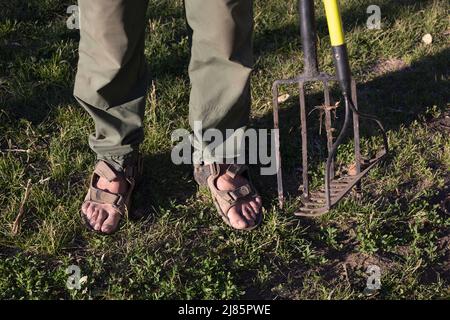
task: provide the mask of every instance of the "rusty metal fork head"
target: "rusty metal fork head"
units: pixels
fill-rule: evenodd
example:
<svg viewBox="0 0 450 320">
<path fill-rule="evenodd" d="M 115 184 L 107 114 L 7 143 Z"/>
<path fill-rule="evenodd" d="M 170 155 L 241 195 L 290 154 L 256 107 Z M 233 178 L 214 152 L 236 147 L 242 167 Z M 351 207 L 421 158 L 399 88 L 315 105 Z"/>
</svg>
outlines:
<svg viewBox="0 0 450 320">
<path fill-rule="evenodd" d="M 300 26 L 304 56 L 304 73 L 295 78 L 275 81 L 272 88 L 273 100 L 273 111 L 275 134 L 275 145 L 278 191 L 279 204 L 282 208 L 285 201 L 284 197 L 280 147 L 279 120 L 279 105 L 278 98 L 280 85 L 297 85 L 299 92 L 300 120 L 301 128 L 302 166 L 302 180 L 301 195 L 302 205 L 294 215 L 301 216 L 319 216 L 327 212 L 345 196 L 362 178 L 377 163 L 384 157 L 388 150 L 387 137 L 384 129 L 380 121 L 372 116 L 360 113 L 357 106 L 357 99 L 356 84 L 354 80 L 351 81 L 351 97 L 344 96 L 345 119 L 342 128 L 336 139 L 333 138 L 331 112 L 336 106 L 331 106 L 330 83 L 337 81 L 336 77 L 319 71 L 317 60 L 316 34 L 314 12 L 314 0 L 303 0 L 299 2 Z M 318 82 L 322 84 L 324 89 L 324 106 L 322 110 L 325 115 L 325 121 L 328 155 L 325 170 L 324 187 L 316 191 L 311 191 L 309 186 L 308 165 L 308 140 L 307 109 L 305 93 L 305 84 L 311 82 Z M 376 157 L 366 162 L 363 167 L 360 149 L 359 118 L 365 118 L 376 122 L 382 133 L 385 147 L 377 153 Z M 349 130 L 351 119 L 352 115 L 355 159 L 355 172 L 351 175 L 335 176 L 334 161 L 338 147 Z"/>
</svg>

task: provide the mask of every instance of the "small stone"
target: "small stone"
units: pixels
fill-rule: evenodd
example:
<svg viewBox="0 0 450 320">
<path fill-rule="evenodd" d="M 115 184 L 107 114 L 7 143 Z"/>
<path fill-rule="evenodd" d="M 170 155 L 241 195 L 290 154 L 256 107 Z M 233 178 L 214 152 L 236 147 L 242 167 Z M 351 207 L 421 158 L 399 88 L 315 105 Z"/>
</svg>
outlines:
<svg viewBox="0 0 450 320">
<path fill-rule="evenodd" d="M 87 276 L 84 276 L 80 278 L 80 282 L 81 284 L 87 282 L 88 278 Z"/>
<path fill-rule="evenodd" d="M 350 165 L 347 169 L 348 175 L 351 176 L 356 176 L 358 174 L 356 164 L 354 163 Z"/>
<path fill-rule="evenodd" d="M 290 96 L 289 94 L 285 94 L 278 96 L 278 103 L 280 103 L 280 104 L 288 100 Z"/>
<path fill-rule="evenodd" d="M 433 39 L 432 35 L 430 34 L 425 34 L 422 38 L 422 42 L 423 42 L 428 45 L 432 43 Z"/>
<path fill-rule="evenodd" d="M 379 290 L 366 288 L 363 290 L 363 294 L 367 297 L 371 297 L 374 296 L 378 294 Z"/>
</svg>

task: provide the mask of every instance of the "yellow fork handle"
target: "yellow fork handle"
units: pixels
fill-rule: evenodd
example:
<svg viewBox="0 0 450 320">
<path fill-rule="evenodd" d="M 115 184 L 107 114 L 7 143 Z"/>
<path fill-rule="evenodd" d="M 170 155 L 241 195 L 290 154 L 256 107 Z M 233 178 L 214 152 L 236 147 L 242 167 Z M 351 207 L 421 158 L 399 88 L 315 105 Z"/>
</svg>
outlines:
<svg viewBox="0 0 450 320">
<path fill-rule="evenodd" d="M 333 58 L 335 63 L 337 79 L 338 79 L 344 96 L 349 97 L 351 96 L 351 73 L 347 49 L 345 42 L 343 27 L 341 16 L 339 9 L 338 0 L 323 0 L 324 4 L 333 53 Z"/>
<path fill-rule="evenodd" d="M 332 46 L 339 46 L 345 44 L 344 32 L 343 27 L 341 16 L 339 8 L 338 0 L 323 0 L 330 36 Z"/>
</svg>

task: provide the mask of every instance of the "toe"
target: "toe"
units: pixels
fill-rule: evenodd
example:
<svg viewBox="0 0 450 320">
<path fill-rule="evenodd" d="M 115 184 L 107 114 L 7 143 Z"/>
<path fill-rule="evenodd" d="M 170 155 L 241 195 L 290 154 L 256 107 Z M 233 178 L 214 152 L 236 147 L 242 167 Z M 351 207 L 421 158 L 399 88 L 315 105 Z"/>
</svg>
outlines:
<svg viewBox="0 0 450 320">
<path fill-rule="evenodd" d="M 90 224 L 93 226 L 95 226 L 96 222 L 99 212 L 100 211 L 98 207 L 96 207 L 93 209 L 93 213 L 91 215 L 89 221 L 90 219 Z"/>
<path fill-rule="evenodd" d="M 254 224 L 254 213 L 252 207 L 248 204 L 244 204 L 242 207 L 242 214 L 247 221 L 249 225 L 253 226 Z"/>
<path fill-rule="evenodd" d="M 91 202 L 86 202 L 85 206 L 84 213 L 89 220 L 92 213 L 92 207 Z"/>
<path fill-rule="evenodd" d="M 259 196 L 254 199 L 254 200 L 257 204 L 259 209 L 261 209 L 262 205 L 262 198 Z"/>
<path fill-rule="evenodd" d="M 256 219 L 260 214 L 261 212 L 261 208 L 262 208 L 260 204 L 254 199 L 250 202 L 250 205 L 252 208 L 255 214 L 254 218 Z"/>
<path fill-rule="evenodd" d="M 252 211 L 252 217 L 255 221 L 256 220 L 259 213 L 259 207 L 257 203 L 253 200 L 249 202 L 249 206 L 251 207 Z"/>
<path fill-rule="evenodd" d="M 104 233 L 109 234 L 113 232 L 117 227 L 120 220 L 120 215 L 117 213 L 110 213 L 106 219 L 101 227 L 101 231 Z"/>
<path fill-rule="evenodd" d="M 86 214 L 88 219 L 91 220 L 92 220 L 92 218 L 95 212 L 96 206 L 95 204 L 91 203 L 89 203 L 89 206 L 88 206 Z"/>
<path fill-rule="evenodd" d="M 233 228 L 240 230 L 244 229 L 248 227 L 247 223 L 243 216 L 237 211 L 236 207 L 234 207 L 229 210 L 228 215 L 230 222 Z"/>
<path fill-rule="evenodd" d="M 104 222 L 107 218 L 108 217 L 108 213 L 105 210 L 101 209 L 100 208 L 95 224 L 94 229 L 98 231 L 100 231 L 102 226 Z"/>
<path fill-rule="evenodd" d="M 84 202 L 82 205 L 81 210 L 84 215 L 87 215 L 87 211 L 90 205 L 90 202 Z"/>
</svg>

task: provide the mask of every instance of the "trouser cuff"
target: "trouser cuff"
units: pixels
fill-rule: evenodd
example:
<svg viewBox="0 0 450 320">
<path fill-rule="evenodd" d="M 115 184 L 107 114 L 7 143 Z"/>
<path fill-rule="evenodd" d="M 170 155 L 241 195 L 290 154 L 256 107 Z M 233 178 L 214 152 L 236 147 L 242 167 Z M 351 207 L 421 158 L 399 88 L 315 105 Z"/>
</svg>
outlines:
<svg viewBox="0 0 450 320">
<path fill-rule="evenodd" d="M 97 155 L 97 160 L 100 161 L 104 161 L 111 165 L 115 170 L 119 172 L 123 172 L 125 167 L 135 165 L 137 161 L 139 156 L 139 152 L 138 151 L 134 151 L 134 152 L 124 155 L 112 155 L 108 156 L 102 155 Z"/>
</svg>

